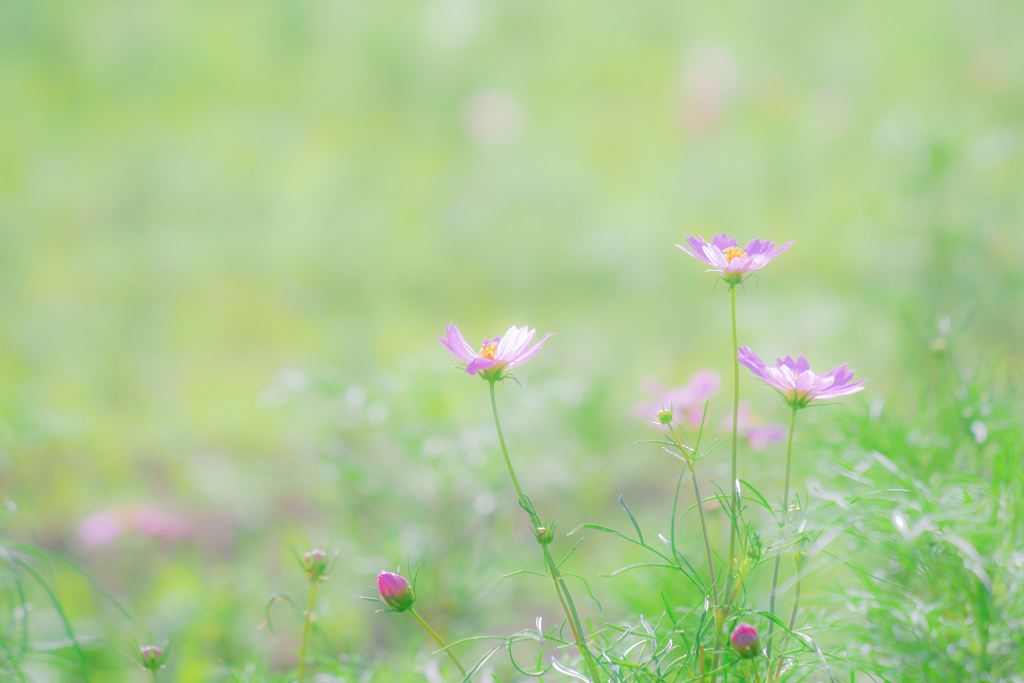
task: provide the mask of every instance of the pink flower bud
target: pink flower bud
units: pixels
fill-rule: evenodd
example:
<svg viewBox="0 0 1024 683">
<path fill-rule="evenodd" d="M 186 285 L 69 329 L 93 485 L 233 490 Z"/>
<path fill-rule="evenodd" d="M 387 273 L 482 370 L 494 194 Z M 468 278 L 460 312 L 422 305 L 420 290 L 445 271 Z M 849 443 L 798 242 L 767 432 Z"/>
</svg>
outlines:
<svg viewBox="0 0 1024 683">
<path fill-rule="evenodd" d="M 399 574 L 386 571 L 381 571 L 377 578 L 377 584 L 380 597 L 395 611 L 401 612 L 411 608 L 415 600 L 413 589 L 407 580 Z"/>
<path fill-rule="evenodd" d="M 759 646 L 758 633 L 755 627 L 745 622 L 740 622 L 734 629 L 730 638 L 732 644 L 738 653 L 743 658 L 753 658 L 758 654 Z"/>
<path fill-rule="evenodd" d="M 327 555 L 325 551 L 318 549 L 313 549 L 305 553 L 303 560 L 303 569 L 311 581 L 326 580 L 324 575 L 327 570 Z"/>
<path fill-rule="evenodd" d="M 139 648 L 139 661 L 143 668 L 151 671 L 155 671 L 163 668 L 165 657 L 164 649 L 154 645 L 144 645 Z"/>
</svg>

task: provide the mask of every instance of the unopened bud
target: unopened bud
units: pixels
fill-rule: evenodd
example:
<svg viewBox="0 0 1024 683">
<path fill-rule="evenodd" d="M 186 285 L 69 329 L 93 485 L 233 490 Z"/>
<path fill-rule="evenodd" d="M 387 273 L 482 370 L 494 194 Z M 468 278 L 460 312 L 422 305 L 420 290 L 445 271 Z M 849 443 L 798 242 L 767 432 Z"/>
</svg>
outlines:
<svg viewBox="0 0 1024 683">
<path fill-rule="evenodd" d="M 380 596 L 394 611 L 402 612 L 412 607 L 415 601 L 413 590 L 407 579 L 398 574 L 382 570 L 377 577 L 377 585 Z"/>
<path fill-rule="evenodd" d="M 665 408 L 656 413 L 655 418 L 657 422 L 662 425 L 670 425 L 674 419 L 674 412 L 672 408 Z"/>
<path fill-rule="evenodd" d="M 324 575 L 327 570 L 327 553 L 319 549 L 313 549 L 305 553 L 303 560 L 303 570 L 311 581 L 315 581 L 326 578 Z"/>
<path fill-rule="evenodd" d="M 144 645 L 139 648 L 139 661 L 143 668 L 152 671 L 156 671 L 164 667 L 165 653 L 163 649 L 154 645 Z"/>
<path fill-rule="evenodd" d="M 731 635 L 730 639 L 733 646 L 741 658 L 753 658 L 758 654 L 759 646 L 758 633 L 755 627 L 745 622 L 740 622 L 734 629 Z"/>
<path fill-rule="evenodd" d="M 542 545 L 547 545 L 551 543 L 554 537 L 553 532 L 553 528 L 550 526 L 539 526 L 535 528 L 535 536 L 538 543 Z"/>
</svg>

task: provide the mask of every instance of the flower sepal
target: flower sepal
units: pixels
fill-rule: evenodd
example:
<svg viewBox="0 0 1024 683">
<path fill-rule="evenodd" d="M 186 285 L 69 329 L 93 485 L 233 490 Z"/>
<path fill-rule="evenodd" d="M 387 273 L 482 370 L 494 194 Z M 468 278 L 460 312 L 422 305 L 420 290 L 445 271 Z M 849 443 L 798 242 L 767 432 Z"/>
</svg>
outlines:
<svg viewBox="0 0 1024 683">
<path fill-rule="evenodd" d="M 538 525 L 533 528 L 535 538 L 539 544 L 543 546 L 550 545 L 554 539 L 554 534 L 555 522 L 552 520 L 543 523 L 543 525 Z"/>
<path fill-rule="evenodd" d="M 171 643 L 169 642 L 163 647 L 158 646 L 151 643 L 140 646 L 133 636 L 131 640 L 133 647 L 134 657 L 140 666 L 144 669 L 153 672 L 158 671 L 166 667 L 166 662 L 169 657 L 171 648 Z"/>
</svg>

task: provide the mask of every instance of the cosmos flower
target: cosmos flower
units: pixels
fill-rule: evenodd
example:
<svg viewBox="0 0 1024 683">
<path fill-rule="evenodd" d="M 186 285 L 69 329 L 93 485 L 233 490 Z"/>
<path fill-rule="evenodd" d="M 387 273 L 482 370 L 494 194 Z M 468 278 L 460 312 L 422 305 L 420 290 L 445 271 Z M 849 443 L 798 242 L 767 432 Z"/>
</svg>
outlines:
<svg viewBox="0 0 1024 683">
<path fill-rule="evenodd" d="M 745 438 L 753 450 L 762 451 L 769 443 L 785 441 L 786 431 L 782 426 L 771 424 L 765 424 L 762 417 L 751 412 L 750 402 L 740 400 L 737 421 L 737 428 L 739 436 Z M 723 419 L 720 424 L 720 431 L 725 432 L 731 432 L 733 416 L 731 410 Z"/>
<path fill-rule="evenodd" d="M 377 578 L 378 591 L 381 599 L 389 605 L 393 610 L 400 612 L 410 609 L 415 601 L 414 593 L 409 581 L 399 574 L 381 570 Z"/>
<path fill-rule="evenodd" d="M 472 350 L 455 324 L 450 323 L 445 327 L 446 337 L 437 336 L 445 347 L 462 362 L 466 363 L 466 374 L 475 374 L 479 372 L 487 379 L 499 379 L 505 372 L 525 363 L 538 353 L 543 343 L 552 333 L 547 334 L 538 342 L 531 347 L 530 343 L 536 333 L 535 329 L 512 326 L 503 337 L 496 337 L 484 340 L 478 352 Z"/>
<path fill-rule="evenodd" d="M 784 359 L 777 359 L 776 366 L 767 366 L 747 346 L 738 348 L 738 360 L 747 367 L 762 381 L 779 391 L 785 403 L 795 409 L 806 407 L 811 401 L 832 399 L 862 391 L 865 380 L 851 382 L 854 371 L 848 370 L 846 364 L 837 367 L 825 374 L 816 374 L 810 369 L 808 361 L 801 355 L 795 362 L 789 355 Z"/>
<path fill-rule="evenodd" d="M 737 283 L 748 273 L 761 269 L 777 256 L 789 248 L 793 243 L 792 241 L 776 248 L 775 242 L 754 239 L 744 248 L 739 248 L 737 240 L 724 234 L 715 234 L 710 244 L 702 237 L 688 236 L 686 241 L 689 246 L 675 245 L 680 249 L 710 266 L 709 270 L 719 272 L 728 282 Z"/>
<path fill-rule="evenodd" d="M 184 518 L 166 512 L 156 507 L 148 505 L 125 505 L 111 508 L 93 514 L 80 521 L 78 528 L 78 537 L 85 545 L 95 547 L 107 545 L 126 532 L 134 532 L 142 536 L 155 539 L 178 540 L 188 537 L 192 531 L 190 523 Z"/>
<path fill-rule="evenodd" d="M 667 389 L 655 380 L 645 380 L 643 389 L 654 396 L 654 400 L 640 403 L 636 405 L 633 412 L 636 418 L 645 418 L 655 416 L 663 411 L 671 411 L 673 421 L 687 427 L 696 427 L 700 425 L 705 402 L 718 391 L 721 381 L 718 373 L 709 369 L 698 370 L 682 387 Z M 657 425 L 664 430 L 668 428 Z"/>
</svg>

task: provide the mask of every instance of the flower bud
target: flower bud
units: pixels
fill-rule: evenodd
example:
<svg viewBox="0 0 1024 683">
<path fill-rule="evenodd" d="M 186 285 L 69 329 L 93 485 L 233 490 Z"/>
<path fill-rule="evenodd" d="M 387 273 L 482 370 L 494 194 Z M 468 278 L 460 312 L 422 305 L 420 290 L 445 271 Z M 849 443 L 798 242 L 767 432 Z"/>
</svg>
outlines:
<svg viewBox="0 0 1024 683">
<path fill-rule="evenodd" d="M 377 577 L 377 585 L 381 599 L 389 605 L 394 611 L 401 612 L 411 608 L 415 600 L 413 589 L 407 580 L 398 574 L 382 570 Z"/>
<path fill-rule="evenodd" d="M 138 651 L 139 661 L 143 668 L 152 671 L 156 671 L 164 667 L 165 654 L 163 649 L 154 645 L 142 645 Z"/>
<path fill-rule="evenodd" d="M 313 549 L 304 554 L 302 566 L 303 570 L 311 581 L 316 581 L 322 579 L 327 579 L 324 575 L 327 570 L 327 555 L 325 551 L 318 549 Z"/>
<path fill-rule="evenodd" d="M 658 424 L 665 425 L 670 425 L 674 419 L 674 410 L 671 408 L 664 408 L 655 414 L 655 419 Z"/>
<path fill-rule="evenodd" d="M 537 526 L 535 529 L 535 536 L 538 543 L 542 545 L 546 545 L 551 544 L 554 538 L 553 531 L 553 527 L 549 525 L 550 526 Z"/>
<path fill-rule="evenodd" d="M 753 658 L 758 654 L 759 648 L 758 633 L 755 627 L 745 622 L 740 622 L 734 629 L 730 638 L 732 644 L 738 653 L 742 658 Z"/>
</svg>

